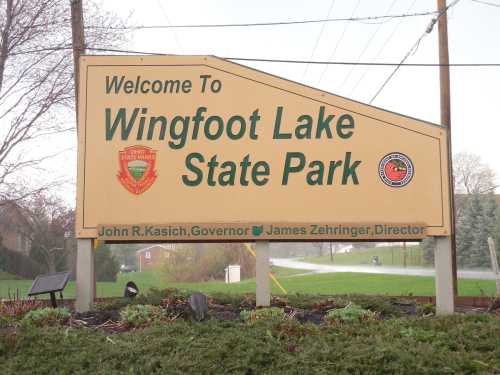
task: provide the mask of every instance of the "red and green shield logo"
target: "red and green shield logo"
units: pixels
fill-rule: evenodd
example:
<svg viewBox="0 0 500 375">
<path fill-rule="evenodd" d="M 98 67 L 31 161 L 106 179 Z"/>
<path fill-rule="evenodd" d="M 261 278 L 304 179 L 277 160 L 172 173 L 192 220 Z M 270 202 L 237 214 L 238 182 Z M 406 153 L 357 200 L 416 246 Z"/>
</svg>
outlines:
<svg viewBox="0 0 500 375">
<path fill-rule="evenodd" d="M 120 170 L 117 176 L 122 185 L 130 192 L 137 195 L 141 194 L 150 188 L 156 179 L 157 177 L 155 169 L 156 157 L 156 151 L 148 147 L 142 146 L 130 146 L 119 152 L 119 160 Z"/>
</svg>

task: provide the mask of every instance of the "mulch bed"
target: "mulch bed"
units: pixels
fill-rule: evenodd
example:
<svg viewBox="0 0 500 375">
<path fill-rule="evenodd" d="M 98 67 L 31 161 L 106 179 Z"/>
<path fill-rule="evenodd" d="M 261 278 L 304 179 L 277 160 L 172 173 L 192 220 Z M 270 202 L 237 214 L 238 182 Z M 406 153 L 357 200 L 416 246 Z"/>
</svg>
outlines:
<svg viewBox="0 0 500 375">
<path fill-rule="evenodd" d="M 120 308 L 114 309 L 99 310 L 83 313 L 74 313 L 70 325 L 102 330 L 111 333 L 118 333 L 127 331 L 133 329 L 124 325 L 120 320 Z M 273 297 L 271 305 L 275 307 L 279 307 L 283 308 L 285 313 L 295 318 L 299 323 L 309 323 L 320 324 L 324 322 L 323 317 L 332 309 L 342 307 L 336 304 L 335 298 L 327 298 L 308 309 L 300 309 L 289 306 L 278 297 Z M 221 304 L 209 299 L 208 310 L 208 319 L 213 319 L 221 321 L 235 321 L 240 320 L 240 312 L 245 309 L 247 310 L 255 307 L 248 302 L 242 301 L 241 306 L 236 306 L 228 304 Z M 186 300 L 182 299 L 178 299 L 172 300 L 168 298 L 162 301 L 161 305 L 171 320 L 181 319 L 188 320 L 195 320 L 194 314 Z M 392 300 L 391 305 L 399 312 L 401 316 L 416 316 L 418 311 L 418 304 L 416 299 L 410 299 Z M 499 298 L 494 304 L 490 298 L 490 306 L 494 308 L 489 310 L 488 307 L 476 307 L 460 305 L 456 306 L 456 311 L 460 313 L 485 313 L 489 312 L 500 315 L 500 307 Z M 389 319 L 393 317 L 381 314 L 380 313 L 380 319 Z"/>
</svg>

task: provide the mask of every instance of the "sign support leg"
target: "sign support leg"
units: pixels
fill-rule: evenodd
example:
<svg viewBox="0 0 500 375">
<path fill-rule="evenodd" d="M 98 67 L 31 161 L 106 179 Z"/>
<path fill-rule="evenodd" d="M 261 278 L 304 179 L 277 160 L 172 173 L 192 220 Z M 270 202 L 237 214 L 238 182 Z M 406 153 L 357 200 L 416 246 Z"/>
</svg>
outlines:
<svg viewBox="0 0 500 375">
<path fill-rule="evenodd" d="M 436 315 L 445 315 L 454 313 L 454 297 L 453 274 L 452 248 L 451 245 L 451 237 L 435 237 L 436 242 L 435 255 L 435 267 L 436 275 L 435 279 L 436 293 Z"/>
<path fill-rule="evenodd" d="M 93 306 L 95 297 L 94 278 L 94 253 L 91 239 L 78 239 L 77 244 L 76 295 L 75 308 L 77 312 L 85 312 L 91 310 Z"/>
<path fill-rule="evenodd" d="M 269 257 L 269 241 L 257 241 L 256 244 L 256 307 L 266 307 L 270 306 L 270 281 L 269 274 L 270 268 Z"/>
</svg>

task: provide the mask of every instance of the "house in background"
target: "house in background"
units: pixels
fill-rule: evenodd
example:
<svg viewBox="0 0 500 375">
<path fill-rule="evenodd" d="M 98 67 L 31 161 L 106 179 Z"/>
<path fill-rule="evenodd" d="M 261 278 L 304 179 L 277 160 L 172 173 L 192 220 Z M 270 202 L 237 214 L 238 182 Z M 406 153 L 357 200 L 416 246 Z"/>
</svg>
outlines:
<svg viewBox="0 0 500 375">
<path fill-rule="evenodd" d="M 155 245 L 144 248 L 137 251 L 136 255 L 138 259 L 139 272 L 145 271 L 149 271 L 161 267 L 165 261 L 175 249 L 175 244 L 165 244 L 163 245 Z"/>
<path fill-rule="evenodd" d="M 25 255 L 29 255 L 31 245 L 31 241 L 29 236 L 32 230 L 29 219 L 23 213 L 21 208 L 16 203 L 10 202 L 0 202 L 0 230 L 1 244 L 6 248 L 13 251 L 19 252 Z"/>
</svg>

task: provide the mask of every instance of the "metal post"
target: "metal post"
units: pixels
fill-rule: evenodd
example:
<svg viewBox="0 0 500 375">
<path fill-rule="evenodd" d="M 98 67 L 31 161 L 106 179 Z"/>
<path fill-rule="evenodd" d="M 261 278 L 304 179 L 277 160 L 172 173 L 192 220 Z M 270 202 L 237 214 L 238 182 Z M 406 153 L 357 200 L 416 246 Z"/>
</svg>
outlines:
<svg viewBox="0 0 500 375">
<path fill-rule="evenodd" d="M 454 313 L 454 296 L 453 275 L 452 256 L 451 237 L 435 237 L 436 241 L 435 256 L 435 269 L 436 275 L 435 279 L 436 295 L 436 311 L 437 315 L 445 315 Z"/>
<path fill-rule="evenodd" d="M 497 258 L 495 242 L 493 238 L 492 237 L 488 237 L 488 242 L 490 253 L 490 257 L 492 266 L 492 270 L 495 276 L 496 284 L 496 292 L 500 294 L 500 271 Z"/>
<path fill-rule="evenodd" d="M 77 260 L 76 291 L 76 297 L 75 308 L 77 312 L 85 312 L 91 310 L 93 307 L 95 295 L 94 280 L 94 253 L 91 239 L 77 239 Z"/>
<path fill-rule="evenodd" d="M 50 292 L 50 294 L 51 304 L 53 308 L 57 308 L 57 304 L 56 299 L 55 292 Z"/>
<path fill-rule="evenodd" d="M 270 279 L 269 274 L 270 270 L 269 257 L 269 241 L 257 241 L 256 244 L 256 306 L 270 306 Z"/>
</svg>

